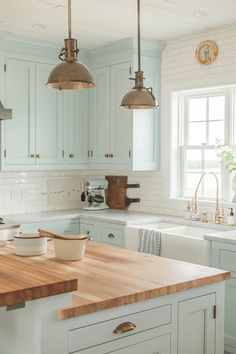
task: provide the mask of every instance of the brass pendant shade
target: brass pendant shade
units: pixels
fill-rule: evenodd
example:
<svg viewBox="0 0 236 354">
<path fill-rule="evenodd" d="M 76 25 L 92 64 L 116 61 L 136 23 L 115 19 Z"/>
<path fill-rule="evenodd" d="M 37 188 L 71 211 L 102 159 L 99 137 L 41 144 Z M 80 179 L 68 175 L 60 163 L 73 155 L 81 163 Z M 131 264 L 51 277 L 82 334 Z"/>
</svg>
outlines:
<svg viewBox="0 0 236 354">
<path fill-rule="evenodd" d="M 87 66 L 80 61 L 77 60 L 77 54 L 79 53 L 79 49 L 77 47 L 77 40 L 71 38 L 71 0 L 68 0 L 68 30 L 69 38 L 64 40 L 65 44 L 60 53 L 59 58 L 63 62 L 55 66 L 49 75 L 46 85 L 51 88 L 62 90 L 75 89 L 82 89 L 91 88 L 95 86 L 92 75 L 90 71 Z"/>
<path fill-rule="evenodd" d="M 133 88 L 127 92 L 127 93 L 123 98 L 120 107 L 130 109 L 150 109 L 159 108 L 155 97 L 152 92 L 152 88 L 146 88 L 143 83 L 144 78 L 143 76 L 143 72 L 141 69 L 141 51 L 140 46 L 141 48 L 140 39 L 140 0 L 137 0 L 138 30 L 138 71 L 135 72 L 135 79 L 131 78 L 131 80 L 135 80 L 135 84 Z"/>
<path fill-rule="evenodd" d="M 130 90 L 128 92 L 123 98 L 121 104 L 121 108 L 134 109 L 147 109 L 158 108 L 159 106 L 156 101 L 155 97 L 152 93 L 152 89 L 150 88 L 145 88 L 143 85 L 143 73 L 142 71 L 138 71 L 136 72 L 135 73 L 135 86 Z"/>
</svg>

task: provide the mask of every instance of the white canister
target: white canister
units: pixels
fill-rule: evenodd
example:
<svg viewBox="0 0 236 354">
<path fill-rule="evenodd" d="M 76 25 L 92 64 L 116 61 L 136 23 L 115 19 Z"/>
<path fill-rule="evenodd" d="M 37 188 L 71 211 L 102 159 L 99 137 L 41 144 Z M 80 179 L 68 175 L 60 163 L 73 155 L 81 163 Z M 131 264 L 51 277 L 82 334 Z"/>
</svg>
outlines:
<svg viewBox="0 0 236 354">
<path fill-rule="evenodd" d="M 31 234 L 21 234 L 14 237 L 14 252 L 16 255 L 23 256 L 33 256 L 42 255 L 47 253 L 47 238 L 42 238 L 37 235 Z"/>
<path fill-rule="evenodd" d="M 80 236 L 72 237 L 72 236 L 67 239 L 63 238 L 62 239 L 58 238 L 53 238 L 55 253 L 56 258 L 63 260 L 73 261 L 76 260 L 81 260 L 84 256 L 87 242 L 88 242 L 90 238 L 85 236 L 86 235 L 78 235 Z"/>
</svg>

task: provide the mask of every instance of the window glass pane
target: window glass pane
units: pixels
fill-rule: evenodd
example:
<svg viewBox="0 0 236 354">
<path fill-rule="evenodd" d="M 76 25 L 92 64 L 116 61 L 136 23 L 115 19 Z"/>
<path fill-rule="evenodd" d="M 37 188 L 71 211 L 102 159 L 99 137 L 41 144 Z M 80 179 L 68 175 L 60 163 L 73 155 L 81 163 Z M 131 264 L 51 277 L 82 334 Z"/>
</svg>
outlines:
<svg viewBox="0 0 236 354">
<path fill-rule="evenodd" d="M 220 140 L 223 144 L 224 140 L 224 121 L 211 121 L 213 122 L 209 122 L 209 143 L 210 145 L 214 145 L 216 144 L 216 140 Z"/>
<path fill-rule="evenodd" d="M 189 121 L 204 121 L 206 120 L 207 104 L 207 98 L 195 98 L 193 99 L 189 99 Z"/>
<path fill-rule="evenodd" d="M 216 184 L 216 180 L 214 176 L 212 175 L 205 175 L 203 182 L 204 190 L 204 197 L 209 198 L 216 198 L 216 189 L 217 191 Z M 218 179 L 219 183 L 219 196 L 221 196 L 221 175 L 219 174 L 217 174 Z"/>
<path fill-rule="evenodd" d="M 198 150 L 187 150 L 186 153 L 186 170 L 189 172 L 198 172 L 202 171 L 202 151 Z"/>
<path fill-rule="evenodd" d="M 225 112 L 225 97 L 223 96 L 217 96 L 213 97 L 210 97 L 209 100 L 209 120 L 224 120 Z"/>
<path fill-rule="evenodd" d="M 189 137 L 188 144 L 191 145 L 199 145 L 206 144 L 207 140 L 206 139 L 206 124 L 205 122 L 199 123 L 201 122 L 190 122 L 189 125 Z"/>
<path fill-rule="evenodd" d="M 187 196 L 192 197 L 196 188 L 197 185 L 201 176 L 201 173 L 185 173 L 184 176 L 185 182 L 184 191 L 183 189 L 184 196 Z M 200 191 L 198 192 L 200 193 Z M 200 194 L 198 195 L 200 196 Z"/>
<path fill-rule="evenodd" d="M 204 153 L 204 162 L 205 166 L 204 171 L 209 172 L 220 173 L 221 171 L 221 165 L 219 161 L 219 159 L 216 154 L 215 150 L 205 150 Z"/>
</svg>

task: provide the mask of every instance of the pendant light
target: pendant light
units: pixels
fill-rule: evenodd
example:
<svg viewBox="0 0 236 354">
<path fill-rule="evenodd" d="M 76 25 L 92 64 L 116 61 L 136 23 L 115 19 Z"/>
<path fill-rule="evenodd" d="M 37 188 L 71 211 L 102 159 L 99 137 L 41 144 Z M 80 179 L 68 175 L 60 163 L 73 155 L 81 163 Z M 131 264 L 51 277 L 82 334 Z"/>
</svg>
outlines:
<svg viewBox="0 0 236 354">
<path fill-rule="evenodd" d="M 45 84 L 49 87 L 61 90 L 68 89 L 83 89 L 90 88 L 95 86 L 92 75 L 90 71 L 86 65 L 81 62 L 77 61 L 77 54 L 79 53 L 79 49 L 77 47 L 77 40 L 71 38 L 71 0 L 68 0 L 68 38 L 64 40 L 65 46 L 61 51 L 59 55 L 59 59 L 62 60 L 62 63 L 58 64 L 51 72 L 48 78 L 48 82 Z"/>
<path fill-rule="evenodd" d="M 150 109 L 159 108 L 155 97 L 152 92 L 152 88 L 146 88 L 143 83 L 144 78 L 143 76 L 143 72 L 141 69 L 141 59 L 140 28 L 140 0 L 137 0 L 137 15 L 138 19 L 137 23 L 138 27 L 138 71 L 135 72 L 135 78 L 131 78 L 131 80 L 135 80 L 135 84 L 133 88 L 127 92 L 127 94 L 123 97 L 120 108 L 135 109 Z"/>
</svg>

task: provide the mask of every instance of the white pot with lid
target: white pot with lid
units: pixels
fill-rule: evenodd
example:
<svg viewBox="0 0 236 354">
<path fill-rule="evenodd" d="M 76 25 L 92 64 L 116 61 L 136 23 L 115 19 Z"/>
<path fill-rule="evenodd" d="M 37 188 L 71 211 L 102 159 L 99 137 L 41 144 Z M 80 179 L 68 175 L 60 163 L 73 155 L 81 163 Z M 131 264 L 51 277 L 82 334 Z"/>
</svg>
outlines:
<svg viewBox="0 0 236 354">
<path fill-rule="evenodd" d="M 3 221 L 2 217 L 1 219 L 0 217 L 0 247 L 1 247 L 5 246 L 7 241 L 15 239 L 14 238 L 14 236 L 19 234 L 20 226 L 19 224 L 13 221 L 9 220 Z"/>
<path fill-rule="evenodd" d="M 28 233 L 26 234 L 21 234 L 14 236 L 14 254 L 21 256 L 35 256 L 42 255 L 47 253 L 47 240 L 48 239 L 39 237 L 37 234 Z"/>
</svg>

